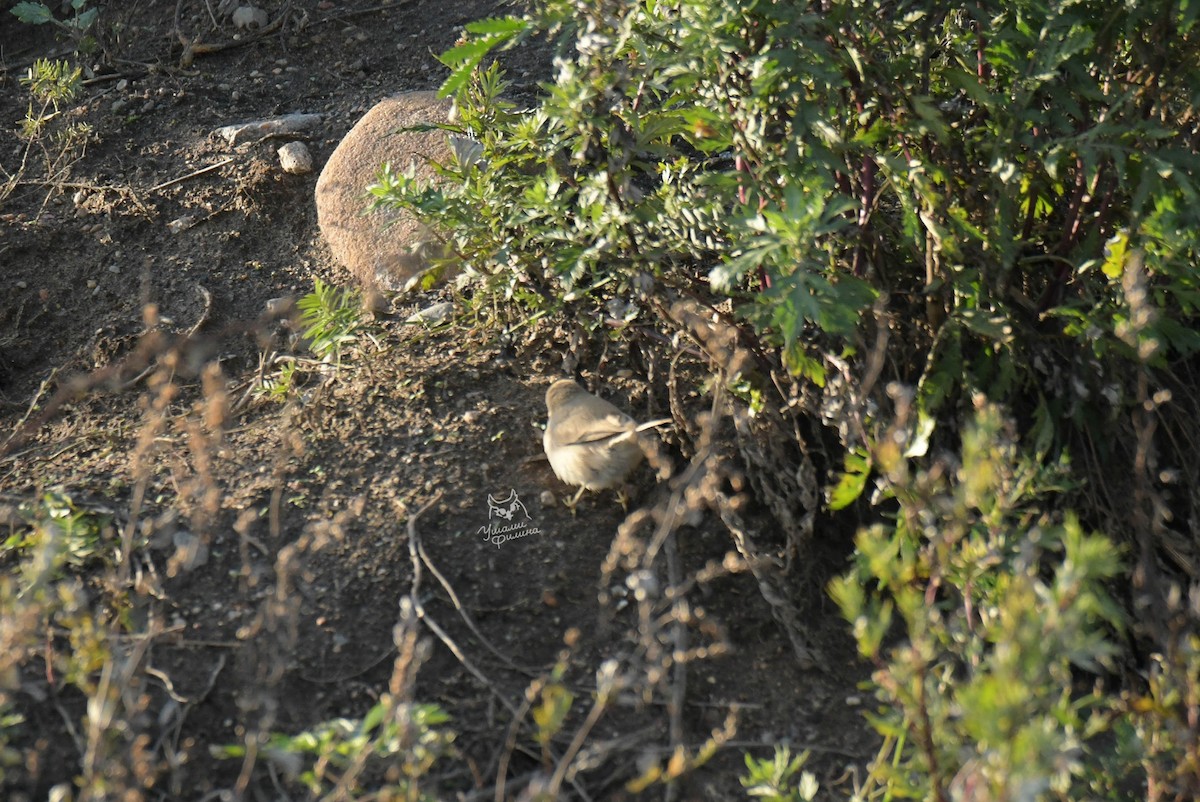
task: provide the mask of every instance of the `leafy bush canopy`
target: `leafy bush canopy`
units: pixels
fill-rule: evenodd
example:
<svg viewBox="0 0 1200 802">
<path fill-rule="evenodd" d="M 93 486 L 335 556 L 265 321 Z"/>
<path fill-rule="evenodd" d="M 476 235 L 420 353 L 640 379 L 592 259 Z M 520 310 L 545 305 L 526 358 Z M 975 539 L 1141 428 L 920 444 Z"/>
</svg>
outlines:
<svg viewBox="0 0 1200 802">
<path fill-rule="evenodd" d="M 1200 338 L 1187 324 L 1197 305 L 1194 88 L 1196 84 L 1195 9 L 1160 3 L 1009 3 L 993 14 L 940 3 L 829 3 L 821 8 L 792 3 L 587 3 L 545 2 L 526 18 L 476 23 L 470 40 L 444 57 L 454 70 L 445 88 L 459 90 L 465 127 L 481 139 L 489 166 L 449 193 L 410 194 L 408 202 L 440 217 L 462 255 L 483 273 L 544 292 L 548 281 L 566 293 L 620 293 L 641 272 L 684 291 L 700 286 L 738 301 L 743 314 L 797 369 L 813 351 L 814 332 L 850 337 L 879 293 L 922 317 L 939 335 L 940 355 L 926 369 L 927 400 L 936 405 L 946 393 L 936 371 L 963 365 L 960 348 L 991 352 L 968 371 L 971 387 L 1004 397 L 1032 379 L 1022 359 L 1048 329 L 1066 335 L 1100 354 L 1129 348 L 1116 334 L 1130 313 L 1120 282 L 1129 254 L 1137 252 L 1160 283 L 1152 302 L 1163 312 L 1143 334 L 1159 343 L 1158 362 L 1195 353 Z M 472 86 L 469 76 L 490 47 L 541 30 L 557 31 L 564 47 L 541 107 L 516 115 L 498 99 L 503 84 L 493 72 Z"/>
<path fill-rule="evenodd" d="M 828 507 L 865 509 L 864 494 L 894 513 L 859 535 L 857 567 L 833 588 L 866 656 L 877 662 L 876 689 L 885 706 L 875 722 L 887 742 L 863 797 L 1076 798 L 1081 793 L 1117 796 L 1123 782 L 1144 782 L 1152 798 L 1191 799 L 1200 787 L 1195 721 L 1200 671 L 1195 634 L 1200 608 L 1167 579 L 1200 584 L 1197 527 L 1173 540 L 1191 543 L 1160 584 L 1144 580 L 1174 520 L 1188 520 L 1195 491 L 1174 494 L 1172 482 L 1200 483 L 1186 444 L 1197 436 L 1194 402 L 1200 243 L 1197 3 L 1020 0 L 993 5 L 835 0 L 825 2 L 542 0 L 523 16 L 480 22 L 443 58 L 460 111 L 459 131 L 479 138 L 482 160 L 443 166 L 446 183 L 431 188 L 385 171 L 372 189 L 380 205 L 406 207 L 436 224 L 471 277 L 470 297 L 511 324 L 562 313 L 597 330 L 633 323 L 676 329 L 668 308 L 679 297 L 696 300 L 735 323 L 763 369 L 792 382 L 791 404 L 828 425 L 841 447 Z M 1135 604 L 1161 604 L 1163 625 L 1134 627 L 1157 662 L 1150 685 L 1088 691 L 1077 678 L 1114 672 L 1128 620 L 1105 586 L 1143 577 Z M 482 67 L 491 50 L 543 32 L 560 43 L 554 76 L 534 109 L 515 110 L 497 66 Z M 1113 527 L 1132 547 L 1126 560 L 1067 509 L 1077 502 L 1088 522 Z M 885 647 L 894 620 L 903 621 L 909 644 L 893 651 Z"/>
</svg>

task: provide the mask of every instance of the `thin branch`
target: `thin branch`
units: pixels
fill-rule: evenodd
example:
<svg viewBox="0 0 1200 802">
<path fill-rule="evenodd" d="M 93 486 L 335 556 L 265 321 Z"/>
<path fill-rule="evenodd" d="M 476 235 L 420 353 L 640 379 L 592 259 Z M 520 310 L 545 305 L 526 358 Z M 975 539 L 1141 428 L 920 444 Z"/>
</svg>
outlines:
<svg viewBox="0 0 1200 802">
<path fill-rule="evenodd" d="M 166 188 L 200 176 L 218 169 L 235 161 L 235 157 L 228 157 L 221 161 L 197 170 L 180 177 L 164 182 L 149 189 L 148 192 L 156 192 Z"/>
</svg>

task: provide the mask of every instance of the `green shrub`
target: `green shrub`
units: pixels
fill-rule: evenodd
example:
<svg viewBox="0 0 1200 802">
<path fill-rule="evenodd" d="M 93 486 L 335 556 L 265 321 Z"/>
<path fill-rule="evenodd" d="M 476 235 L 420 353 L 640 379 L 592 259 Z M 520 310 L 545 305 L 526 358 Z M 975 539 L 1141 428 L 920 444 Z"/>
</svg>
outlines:
<svg viewBox="0 0 1200 802">
<path fill-rule="evenodd" d="M 442 165 L 444 182 L 433 188 L 385 171 L 373 189 L 378 205 L 407 208 L 437 227 L 468 272 L 467 299 L 509 327 L 552 316 L 609 335 L 648 326 L 679 334 L 671 304 L 685 297 L 734 324 L 757 360 L 707 365 L 762 410 L 800 413 L 762 438 L 828 444 L 829 509 L 852 509 L 876 522 L 857 538 L 856 569 L 835 587 L 864 655 L 876 661 L 875 687 L 882 703 L 872 720 L 888 740 L 864 797 L 1075 798 L 1089 794 L 1117 797 L 1133 783 L 1155 798 L 1187 799 L 1199 775 L 1195 748 L 1195 616 L 1180 602 L 1174 631 L 1123 630 L 1128 617 L 1107 591 L 1159 556 L 1168 523 L 1196 518 L 1194 492 L 1168 493 L 1175 473 L 1199 481 L 1188 446 L 1200 437 L 1193 398 L 1200 282 L 1199 121 L 1195 115 L 1200 58 L 1194 3 L 1024 0 L 987 8 L 938 2 L 642 2 L 542 0 L 524 16 L 478 24 L 444 59 L 460 112 L 457 130 L 480 140 L 481 162 Z M 513 110 L 499 68 L 482 66 L 489 51 L 546 31 L 557 38 L 555 72 L 534 109 Z M 1149 686 L 1109 678 L 1130 638 L 1158 656 Z M 1186 556 L 1160 587 L 1199 581 Z M 902 404 L 894 421 L 883 388 Z M 1085 532 L 1103 525 L 1113 539 Z"/>
<path fill-rule="evenodd" d="M 271 733 L 260 748 L 272 764 L 280 769 L 288 780 L 303 786 L 313 798 L 389 798 L 420 801 L 437 799 L 420 790 L 421 782 L 436 761 L 452 752 L 454 733 L 439 726 L 449 721 L 449 716 L 435 705 L 402 703 L 386 695 L 359 720 L 335 719 L 298 734 Z M 246 759 L 247 751 L 244 745 L 227 745 L 210 749 L 214 756 L 223 759 Z M 382 789 L 376 777 L 381 772 L 386 776 Z"/>
<path fill-rule="evenodd" d="M 859 533 L 855 570 L 833 584 L 831 591 L 854 630 L 860 653 L 877 666 L 871 682 L 882 705 L 870 716 L 874 727 L 885 737 L 885 749 L 872 766 L 872 777 L 888 794 L 905 798 L 1076 799 L 1108 757 L 1111 740 L 1098 737 L 1110 731 L 1116 700 L 1078 673 L 1102 674 L 1111 670 L 1125 616 L 1104 587 L 1122 568 L 1117 548 L 1104 536 L 1086 534 L 1074 518 L 1045 510 L 1046 472 L 1019 457 L 996 407 L 983 404 L 963 438 L 961 461 L 947 458 L 914 472 L 900 454 L 879 454 L 886 473 L 881 482 L 898 507 L 893 524 L 878 524 Z M 903 624 L 904 640 L 891 646 L 888 637 L 896 620 Z M 890 431 L 886 443 L 902 439 Z"/>
<path fill-rule="evenodd" d="M 951 4 L 913 1 L 879 11 L 866 2 L 834 2 L 821 14 L 791 3 L 640 3 L 540 2 L 529 16 L 478 26 L 474 39 L 447 54 L 464 129 L 480 138 L 486 168 L 446 166 L 458 180 L 439 190 L 383 181 L 376 189 L 384 203 L 409 207 L 439 224 L 460 256 L 485 277 L 484 289 L 535 309 L 636 295 L 651 276 L 664 288 L 732 296 L 741 314 L 795 374 L 821 359 L 822 334 L 852 337 L 877 294 L 887 294 L 896 313 L 915 312 L 939 337 L 919 378 L 923 404 L 934 409 L 975 389 L 1005 403 L 1024 394 L 1057 414 L 1077 408 L 1081 393 L 1041 391 L 1046 377 L 1032 359 L 1058 357 L 1086 386 L 1101 381 L 1069 358 L 1129 352 L 1114 332 L 1129 315 L 1120 281 L 1127 252 L 1142 252 L 1155 279 L 1156 332 L 1166 347 L 1158 360 L 1196 353 L 1200 338 L 1192 329 L 1198 299 L 1195 123 L 1189 109 L 1199 72 L 1193 10 L 1158 4 L 1015 2 L 986 17 Z M 564 52 L 539 107 L 518 115 L 499 100 L 504 85 L 493 70 L 468 80 L 486 49 L 543 30 L 557 31 Z M 927 334 L 896 324 L 928 345 Z"/>
</svg>

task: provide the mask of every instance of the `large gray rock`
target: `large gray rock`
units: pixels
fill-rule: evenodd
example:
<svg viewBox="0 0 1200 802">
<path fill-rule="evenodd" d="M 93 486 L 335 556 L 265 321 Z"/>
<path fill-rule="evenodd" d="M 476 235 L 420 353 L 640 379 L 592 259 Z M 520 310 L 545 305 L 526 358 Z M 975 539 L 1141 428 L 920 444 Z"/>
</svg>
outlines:
<svg viewBox="0 0 1200 802">
<path fill-rule="evenodd" d="M 400 129 L 418 125 L 447 123 L 452 101 L 440 99 L 432 91 L 402 93 L 379 102 L 348 132 L 324 166 L 315 188 L 319 227 L 334 255 L 368 288 L 393 291 L 402 289 L 410 278 L 428 267 L 430 260 L 444 253 L 441 245 L 429 229 L 406 212 L 366 212 L 371 200 L 364 193 L 386 161 L 398 173 L 414 167 L 417 180 L 434 182 L 437 178 L 428 161 L 449 162 L 451 146 L 445 130 L 396 133 Z"/>
</svg>

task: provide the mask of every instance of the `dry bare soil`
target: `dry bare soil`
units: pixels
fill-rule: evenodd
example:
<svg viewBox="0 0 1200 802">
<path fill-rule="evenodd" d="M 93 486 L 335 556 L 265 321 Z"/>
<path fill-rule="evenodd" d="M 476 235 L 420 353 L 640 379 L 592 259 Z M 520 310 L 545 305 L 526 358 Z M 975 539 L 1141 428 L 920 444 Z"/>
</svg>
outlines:
<svg viewBox="0 0 1200 802">
<path fill-rule="evenodd" d="M 446 73 L 433 56 L 453 44 L 465 22 L 509 11 L 491 0 L 260 2 L 279 27 L 261 38 L 209 17 L 213 1 L 111 3 L 102 11 L 106 50 L 84 60 L 102 66 L 67 113 L 95 129 L 84 156 L 54 182 L 24 182 L 0 207 L 0 523 L 6 537 L 23 525 L 14 510 L 55 488 L 108 525 L 106 559 L 67 571 L 87 583 L 98 622 L 121 620 L 126 639 L 114 646 L 137 693 L 108 740 L 114 788 L 142 783 L 119 766 L 143 754 L 146 799 L 206 799 L 235 788 L 254 798 L 279 798 L 265 761 L 243 776 L 243 762 L 211 757 L 211 745 L 238 744 L 257 731 L 301 732 L 336 717 L 358 718 L 389 688 L 399 601 L 414 588 L 409 532 L 415 510 L 441 497 L 412 527 L 446 584 L 424 571 L 419 595 L 428 614 L 460 648 L 461 658 L 438 639 L 417 678 L 415 698 L 447 709 L 462 758 L 433 768 L 442 799 L 493 786 L 500 756 L 509 753 L 510 794 L 544 763 L 527 729 L 507 746 L 512 713 L 533 678 L 547 674 L 576 628 L 565 681 L 579 698 L 553 751 L 560 756 L 587 709 L 601 661 L 635 652 L 620 568 L 603 569 L 625 514 L 611 493 L 587 496 L 573 515 L 544 494 L 567 495 L 539 456 L 544 388 L 560 372 L 567 345 L 550 329 L 511 345 L 465 321 L 435 332 L 402 321 L 438 296 L 413 297 L 374 319 L 328 382 L 310 371 L 287 405 L 253 395 L 267 353 L 306 355 L 287 323 L 265 315 L 270 301 L 310 293 L 315 277 L 339 285 L 350 281 L 320 240 L 313 201 L 316 174 L 288 176 L 277 165 L 278 138 L 232 146 L 211 133 L 220 126 L 294 111 L 320 113 L 323 123 L 306 138 L 319 167 L 358 117 L 389 92 L 436 88 Z M 687 599 L 715 625 L 693 633 L 692 646 L 724 641 L 728 653 L 695 662 L 661 687 L 684 689 L 680 731 L 670 732 L 669 693 L 621 700 L 590 734 L 598 758 L 566 794 L 594 799 L 636 798 L 623 784 L 678 741 L 695 750 L 739 706 L 734 741 L 678 786 L 678 799 L 738 799 L 744 752 L 767 756 L 776 742 L 814 750 L 810 764 L 828 793 L 873 750 L 855 684 L 867 675 L 821 586 L 845 565 L 847 533 L 818 533 L 817 564 L 805 566 L 809 636 L 822 650 L 821 664 L 802 669 L 749 572 L 724 575 L 691 587 Z M 85 772 L 87 699 L 50 661 L 30 656 L 15 679 L 14 709 L 26 719 L 8 734 L 21 759 L 3 774 L 5 799 L 38 799 Z M 74 57 L 69 43 L 13 19 L 5 2 L 0 19 L 0 163 L 14 171 L 24 147 L 14 124 L 28 103 L 18 80 L 37 56 Z M 666 396 L 623 351 L 594 358 L 584 373 L 604 394 L 638 415 L 663 412 Z M 677 532 L 679 566 L 690 575 L 734 549 L 722 523 L 705 516 Z M 489 499 L 516 491 L 537 533 L 496 546 L 479 534 L 489 522 Z M 549 46 L 532 46 L 503 57 L 516 98 L 531 98 L 549 71 Z M 181 64 L 182 40 L 231 45 Z M 51 632 L 44 653 L 69 652 L 73 645 Z M 168 224 L 186 216 L 196 224 L 175 234 Z"/>
</svg>

